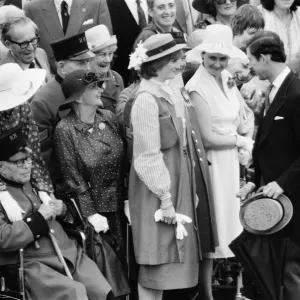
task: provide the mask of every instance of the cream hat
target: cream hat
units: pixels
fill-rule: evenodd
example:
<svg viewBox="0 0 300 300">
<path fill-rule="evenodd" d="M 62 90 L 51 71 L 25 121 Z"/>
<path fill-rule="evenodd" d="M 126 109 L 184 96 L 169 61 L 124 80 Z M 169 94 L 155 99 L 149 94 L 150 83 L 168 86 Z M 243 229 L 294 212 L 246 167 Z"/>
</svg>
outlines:
<svg viewBox="0 0 300 300">
<path fill-rule="evenodd" d="M 241 207 L 240 212 L 240 220 L 245 230 L 251 233 L 261 235 L 266 235 L 274 233 L 284 228 L 288 224 L 292 217 L 293 213 L 293 207 L 291 201 L 284 195 L 280 195 L 276 200 L 271 198 L 265 197 L 262 193 L 258 193 L 244 201 Z"/>
<path fill-rule="evenodd" d="M 0 111 L 3 111 L 11 109 L 25 102 L 31 98 L 36 92 L 43 83 L 46 75 L 46 71 L 42 69 L 32 69 L 22 70 L 18 64 L 12 63 L 8 63 L 0 66 Z"/>
<path fill-rule="evenodd" d="M 113 45 L 117 45 L 117 39 L 115 35 L 111 36 L 109 32 L 107 27 L 105 25 L 101 24 L 96 26 L 89 29 L 85 32 L 86 37 L 89 48 L 92 52 L 95 52 L 105 48 Z"/>
<path fill-rule="evenodd" d="M 241 50 L 233 45 L 232 40 L 233 42 L 233 36 L 231 28 L 228 26 L 220 24 L 214 24 L 206 27 L 205 31 L 203 35 L 202 43 L 197 46 L 193 49 L 187 53 L 187 57 L 192 58 L 191 60 L 195 60 L 202 61 L 201 56 L 202 52 L 215 53 L 226 55 L 230 57 L 230 58 L 234 58 L 247 59 L 246 54 Z"/>
</svg>

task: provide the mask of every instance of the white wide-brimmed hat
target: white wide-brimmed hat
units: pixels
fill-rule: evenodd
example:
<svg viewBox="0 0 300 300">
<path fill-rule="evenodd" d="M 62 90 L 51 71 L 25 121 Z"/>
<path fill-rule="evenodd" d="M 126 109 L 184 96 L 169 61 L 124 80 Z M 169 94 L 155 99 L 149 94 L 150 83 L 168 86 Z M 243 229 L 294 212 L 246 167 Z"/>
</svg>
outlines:
<svg viewBox="0 0 300 300">
<path fill-rule="evenodd" d="M 89 29 L 85 32 L 86 37 L 89 48 L 92 52 L 95 52 L 113 45 L 117 45 L 117 39 L 115 35 L 111 36 L 108 29 L 105 25 L 101 24 L 96 26 Z"/>
<path fill-rule="evenodd" d="M 231 58 L 247 59 L 247 55 L 241 50 L 233 45 L 233 36 L 231 28 L 228 26 L 220 24 L 214 24 L 206 27 L 203 33 L 203 38 L 201 43 L 193 49 L 187 53 L 187 57 L 191 57 L 195 60 L 201 61 L 201 55 L 203 52 L 212 53 L 216 53 L 226 55 Z"/>
<path fill-rule="evenodd" d="M 186 48 L 188 45 L 181 43 L 182 44 L 177 44 L 173 37 L 169 32 L 165 34 L 155 34 L 146 39 L 143 43 L 141 41 L 137 46 L 134 53 L 130 54 L 130 60 L 129 64 L 128 69 L 134 68 L 135 70 L 139 69 L 142 63 L 150 62 L 151 61 L 156 60 L 167 55 Z"/>
<path fill-rule="evenodd" d="M 284 195 L 280 195 L 277 199 L 269 198 L 263 195 L 263 193 L 258 193 L 244 201 L 241 207 L 240 212 L 240 220 L 245 230 L 251 233 L 261 235 L 267 235 L 272 234 L 284 228 L 288 224 L 292 217 L 293 213 L 293 206 L 290 200 Z"/>
<path fill-rule="evenodd" d="M 42 69 L 32 69 L 22 70 L 18 64 L 12 63 L 8 63 L 0 66 L 0 111 L 3 111 L 11 109 L 25 102 L 30 99 L 44 82 L 46 75 L 46 71 Z"/>
</svg>

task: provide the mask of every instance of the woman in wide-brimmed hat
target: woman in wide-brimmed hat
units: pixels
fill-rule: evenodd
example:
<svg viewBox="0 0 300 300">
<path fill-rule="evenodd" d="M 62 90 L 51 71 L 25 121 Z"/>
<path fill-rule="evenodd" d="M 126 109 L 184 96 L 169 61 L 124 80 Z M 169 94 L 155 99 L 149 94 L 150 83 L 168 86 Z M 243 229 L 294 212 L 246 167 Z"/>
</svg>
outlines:
<svg viewBox="0 0 300 300">
<path fill-rule="evenodd" d="M 125 219 L 123 213 L 124 198 L 122 170 L 124 155 L 123 142 L 119 132 L 118 124 L 115 115 L 111 112 L 104 109 L 101 97 L 106 83 L 93 72 L 88 72 L 84 70 L 77 70 L 66 76 L 62 84 L 62 88 L 66 101 L 60 106 L 60 110 L 72 109 L 68 115 L 60 121 L 56 128 L 54 139 L 54 153 L 59 165 L 62 181 L 61 192 L 63 197 L 69 196 L 65 193 L 68 189 L 71 195 L 77 199 L 83 216 L 94 228 L 97 233 L 102 232 L 106 233 L 112 240 L 116 239 L 116 248 L 119 248 L 120 252 L 124 253 L 124 239 Z M 101 267 L 101 271 L 106 275 L 113 276 L 106 279 L 111 284 L 115 297 L 128 294 L 130 290 L 123 270 L 112 266 L 111 273 Z M 114 281 L 117 272 L 118 279 Z M 95 254 L 99 259 L 99 253 Z"/>
<path fill-rule="evenodd" d="M 201 44 L 192 50 L 202 58 L 202 63 L 194 75 L 186 85 L 197 114 L 202 137 L 211 165 L 209 169 L 212 183 L 213 202 L 216 209 L 216 216 L 219 245 L 214 253 L 205 253 L 204 256 L 208 258 L 221 258 L 232 257 L 233 254 L 228 247 L 229 243 L 239 235 L 242 229 L 239 219 L 239 211 L 240 205 L 236 195 L 239 190 L 239 162 L 246 164 L 249 159 L 252 148 L 252 140 L 246 135 L 251 136 L 253 132 L 253 118 L 245 118 L 241 96 L 232 78 L 226 70 L 229 58 L 242 54 L 240 50 L 232 45 L 232 30 L 226 25 L 215 24 L 207 27 Z M 212 271 L 212 259 L 209 259 L 207 271 Z M 206 299 L 212 299 L 210 294 Z"/>
<path fill-rule="evenodd" d="M 171 34 L 157 34 L 146 39 L 144 43 L 140 43 L 131 57 L 129 67 L 139 71 L 141 82 L 131 112 L 131 122 L 133 138 L 133 153 L 132 164 L 129 182 L 129 203 L 135 256 L 137 262 L 140 266 L 139 273 L 139 299 L 162 299 L 163 290 L 183 289 L 197 285 L 201 250 L 198 243 L 196 214 L 197 200 L 195 186 L 195 175 L 193 169 L 193 147 L 191 140 L 192 131 L 190 121 L 185 102 L 179 88 L 172 86 L 173 80 L 176 76 L 180 75 L 185 64 L 183 50 L 186 44 L 176 44 Z M 191 218 L 193 223 L 185 225 L 187 235 L 182 239 L 176 239 L 176 213 L 185 215 Z M 161 208 L 161 217 L 155 220 L 154 213 Z"/>
<path fill-rule="evenodd" d="M 48 173 L 40 156 L 40 150 L 39 135 L 36 124 L 33 119 L 30 107 L 26 101 L 30 99 L 41 86 L 45 78 L 46 71 L 38 69 L 30 69 L 23 71 L 19 65 L 10 63 L 0 66 L 0 133 L 9 129 L 20 127 L 27 140 L 28 146 L 33 153 L 33 162 L 32 183 L 34 187 L 39 193 L 40 198 L 44 201 L 50 200 L 49 193 L 53 192 L 52 184 Z M 22 219 L 21 211 L 19 207 L 14 207 L 14 201 L 6 190 L 6 185 L 4 181 L 0 180 L 0 202 L 6 209 L 9 217 L 11 221 L 17 221 Z"/>
<path fill-rule="evenodd" d="M 85 33 L 88 45 L 90 49 L 96 56 L 92 59 L 90 63 L 91 71 L 95 72 L 100 78 L 105 78 L 106 82 L 106 86 L 101 95 L 102 100 L 104 108 L 109 110 L 115 113 L 115 109 L 117 100 L 120 93 L 124 88 L 123 78 L 116 72 L 111 69 L 111 65 L 115 52 L 117 49 L 117 39 L 115 35 L 111 36 L 106 26 L 104 25 L 99 25 L 92 28 L 88 29 Z"/>
<path fill-rule="evenodd" d="M 216 23 L 222 24 L 226 25 L 231 26 L 231 21 L 235 12 L 237 8 L 250 1 L 244 0 L 193 0 L 193 7 L 198 11 L 205 14 L 209 15 L 204 21 L 198 22 L 195 26 L 196 29 L 205 29 L 209 25 Z"/>
</svg>

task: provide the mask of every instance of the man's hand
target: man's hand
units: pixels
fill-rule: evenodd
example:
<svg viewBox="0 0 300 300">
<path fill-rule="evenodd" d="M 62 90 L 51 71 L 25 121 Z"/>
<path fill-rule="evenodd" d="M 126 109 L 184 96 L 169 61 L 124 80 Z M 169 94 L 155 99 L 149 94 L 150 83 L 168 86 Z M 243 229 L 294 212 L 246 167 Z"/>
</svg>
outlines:
<svg viewBox="0 0 300 300">
<path fill-rule="evenodd" d="M 176 215 L 175 210 L 173 205 L 172 205 L 165 209 L 162 209 L 162 218 L 165 223 L 170 224 L 175 224 L 176 222 Z"/>
<path fill-rule="evenodd" d="M 276 181 L 272 181 L 274 182 L 271 182 L 265 186 L 264 187 L 262 193 L 263 191 L 264 196 L 266 196 L 270 198 L 277 199 L 280 195 L 284 193 L 283 189 L 280 187 Z"/>
<path fill-rule="evenodd" d="M 236 196 L 237 197 L 241 199 L 241 201 L 243 201 L 247 198 L 249 194 L 253 192 L 255 188 L 255 185 L 250 183 L 248 183 L 244 185 L 239 191 Z"/>
<path fill-rule="evenodd" d="M 56 216 L 54 207 L 43 203 L 39 208 L 38 210 L 40 214 L 44 217 L 45 220 L 49 220 L 53 218 L 55 218 L 55 216 Z"/>
<path fill-rule="evenodd" d="M 62 200 L 59 200 L 55 198 L 51 198 L 51 200 L 49 202 L 49 206 L 50 206 L 54 209 L 56 216 L 63 216 L 65 215 L 67 210 L 66 206 L 63 202 Z"/>
</svg>

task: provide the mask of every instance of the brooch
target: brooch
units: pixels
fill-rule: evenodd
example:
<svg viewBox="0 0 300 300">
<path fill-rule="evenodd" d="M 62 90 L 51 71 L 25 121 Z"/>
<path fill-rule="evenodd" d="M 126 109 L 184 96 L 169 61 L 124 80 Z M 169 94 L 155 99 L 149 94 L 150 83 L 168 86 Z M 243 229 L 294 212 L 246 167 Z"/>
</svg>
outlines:
<svg viewBox="0 0 300 300">
<path fill-rule="evenodd" d="M 105 123 L 102 122 L 99 124 L 99 128 L 100 130 L 104 130 L 106 127 Z"/>
<path fill-rule="evenodd" d="M 235 86 L 235 82 L 234 79 L 230 78 L 228 78 L 227 85 L 230 90 L 233 86 Z"/>
</svg>

